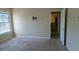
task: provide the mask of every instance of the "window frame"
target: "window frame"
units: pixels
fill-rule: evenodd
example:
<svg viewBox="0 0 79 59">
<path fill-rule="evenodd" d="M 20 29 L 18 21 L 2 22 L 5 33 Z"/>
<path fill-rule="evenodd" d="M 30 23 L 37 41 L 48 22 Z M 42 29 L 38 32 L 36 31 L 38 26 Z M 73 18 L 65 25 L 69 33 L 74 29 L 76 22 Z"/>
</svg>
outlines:
<svg viewBox="0 0 79 59">
<path fill-rule="evenodd" d="M 10 31 L 5 31 L 7 32 L 0 33 L 0 35 L 10 33 L 11 31 L 10 19 L 10 15 L 6 12 L 2 11 L 0 11 L 0 14 L 7 14 L 8 15 L 8 19 L 9 27 Z"/>
</svg>

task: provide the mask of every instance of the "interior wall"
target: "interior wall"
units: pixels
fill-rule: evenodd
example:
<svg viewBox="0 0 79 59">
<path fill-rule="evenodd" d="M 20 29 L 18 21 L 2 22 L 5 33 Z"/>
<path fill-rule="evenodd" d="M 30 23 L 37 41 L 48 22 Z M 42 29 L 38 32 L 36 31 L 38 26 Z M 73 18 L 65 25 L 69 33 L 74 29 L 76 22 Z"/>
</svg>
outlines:
<svg viewBox="0 0 79 59">
<path fill-rule="evenodd" d="M 34 9 L 29 8 L 31 9 L 27 8 L 23 9 L 19 8 L 21 9 L 16 8 L 18 9 L 13 9 L 13 16 L 14 26 L 15 30 L 14 28 L 16 35 L 17 36 L 21 36 L 34 37 L 49 37 L 49 13 L 48 9 L 42 9 L 36 8 L 38 9 L 34 8 Z M 37 20 L 33 20 L 32 18 L 33 16 L 37 17 Z"/>
<path fill-rule="evenodd" d="M 50 11 L 52 11 L 52 9 L 42 8 L 23 8 L 25 9 L 19 8 L 21 9 L 16 8 L 14 9 L 13 10 L 13 16 L 14 26 L 14 30 L 16 34 L 16 36 L 22 37 L 20 36 L 31 37 L 45 37 L 50 38 L 50 14 L 49 16 L 50 12 Z M 32 17 L 34 16 L 37 17 L 37 18 L 38 19 L 33 21 Z M 58 10 L 58 9 L 57 8 L 57 10 Z"/>
<path fill-rule="evenodd" d="M 0 12 L 2 12 L 7 13 L 10 17 L 9 16 L 10 23 L 10 27 L 11 31 L 3 34 L 0 34 L 0 42 L 4 41 L 5 40 L 9 39 L 13 37 L 13 33 L 12 20 L 11 13 L 11 9 L 7 8 L 0 8 Z"/>
<path fill-rule="evenodd" d="M 68 11 L 67 24 L 67 48 L 72 51 L 74 50 L 78 51 L 77 50 L 79 51 L 79 8 L 69 8 Z"/>
</svg>

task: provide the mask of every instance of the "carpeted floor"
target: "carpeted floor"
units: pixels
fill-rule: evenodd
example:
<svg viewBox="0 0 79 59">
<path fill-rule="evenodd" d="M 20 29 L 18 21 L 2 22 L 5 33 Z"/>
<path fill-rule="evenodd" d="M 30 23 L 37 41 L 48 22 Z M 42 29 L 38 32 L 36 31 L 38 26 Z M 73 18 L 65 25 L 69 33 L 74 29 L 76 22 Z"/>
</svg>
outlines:
<svg viewBox="0 0 79 59">
<path fill-rule="evenodd" d="M 67 51 L 67 50 L 61 43 L 59 39 L 36 39 L 22 38 L 13 38 L 13 39 L 5 41 L 5 42 L 0 43 L 0 51 Z"/>
</svg>

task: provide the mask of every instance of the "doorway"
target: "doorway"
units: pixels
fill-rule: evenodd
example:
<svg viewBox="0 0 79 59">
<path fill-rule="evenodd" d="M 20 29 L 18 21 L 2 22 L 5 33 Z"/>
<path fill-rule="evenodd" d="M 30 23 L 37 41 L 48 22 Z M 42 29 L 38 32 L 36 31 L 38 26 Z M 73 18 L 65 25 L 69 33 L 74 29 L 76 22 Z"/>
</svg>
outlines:
<svg viewBox="0 0 79 59">
<path fill-rule="evenodd" d="M 51 14 L 51 38 L 59 38 L 60 36 L 60 12 L 56 11 L 58 12 L 53 12 L 49 13 Z"/>
</svg>

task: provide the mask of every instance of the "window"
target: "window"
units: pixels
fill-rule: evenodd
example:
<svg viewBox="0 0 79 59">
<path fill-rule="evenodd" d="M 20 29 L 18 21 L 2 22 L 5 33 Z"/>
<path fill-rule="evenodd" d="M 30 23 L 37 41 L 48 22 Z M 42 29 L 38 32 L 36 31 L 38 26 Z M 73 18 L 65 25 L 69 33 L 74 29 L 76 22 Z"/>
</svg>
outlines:
<svg viewBox="0 0 79 59">
<path fill-rule="evenodd" d="M 0 13 L 0 34 L 5 33 L 10 31 L 10 29 L 9 18 L 8 14 L 4 13 Z"/>
</svg>

